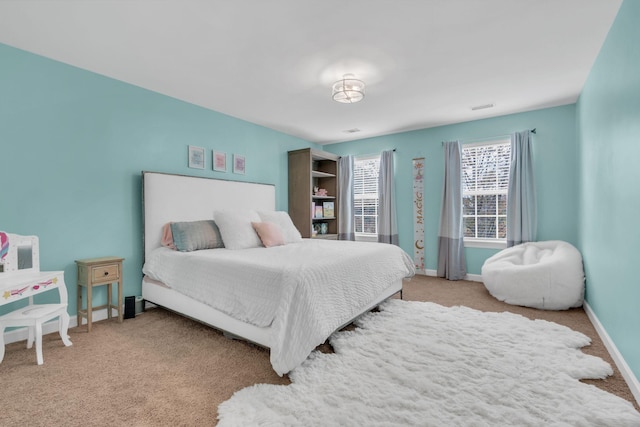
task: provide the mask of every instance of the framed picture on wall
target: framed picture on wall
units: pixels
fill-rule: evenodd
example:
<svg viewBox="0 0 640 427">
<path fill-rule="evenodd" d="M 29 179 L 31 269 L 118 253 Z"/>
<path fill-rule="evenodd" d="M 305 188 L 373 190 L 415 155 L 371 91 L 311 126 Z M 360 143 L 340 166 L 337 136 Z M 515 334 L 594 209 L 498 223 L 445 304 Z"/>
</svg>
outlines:
<svg viewBox="0 0 640 427">
<path fill-rule="evenodd" d="M 200 147 L 192 146 L 188 146 L 188 167 L 190 168 L 205 169 L 205 152 L 204 148 Z"/>
<path fill-rule="evenodd" d="M 234 154 L 233 157 L 233 173 L 241 174 L 245 174 L 245 156 L 243 155 Z"/>
<path fill-rule="evenodd" d="M 213 170 L 216 171 L 225 172 L 227 171 L 226 158 L 226 153 L 217 151 L 213 151 Z"/>
</svg>

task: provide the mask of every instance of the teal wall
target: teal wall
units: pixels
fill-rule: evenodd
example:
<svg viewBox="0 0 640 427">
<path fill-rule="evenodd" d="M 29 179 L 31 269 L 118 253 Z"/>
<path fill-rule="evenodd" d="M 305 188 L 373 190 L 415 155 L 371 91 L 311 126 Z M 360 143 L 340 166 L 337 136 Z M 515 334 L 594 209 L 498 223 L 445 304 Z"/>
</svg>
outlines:
<svg viewBox="0 0 640 427">
<path fill-rule="evenodd" d="M 639 263 L 637 245 L 640 240 L 640 222 L 637 217 L 640 210 L 640 168 L 637 163 L 640 158 L 640 42 L 640 25 L 640 1 L 625 0 L 591 71 L 577 105 L 577 117 L 580 152 L 580 200 L 579 245 L 583 254 L 587 280 L 587 301 L 637 378 L 640 378 L 640 285 L 635 267 Z"/>
<path fill-rule="evenodd" d="M 42 270 L 64 270 L 69 294 L 69 313 L 76 313 L 76 259 L 111 255 L 124 257 L 124 295 L 138 295 L 140 291 L 142 260 L 141 171 L 146 170 L 276 184 L 277 208 L 287 210 L 287 150 L 316 146 L 299 139 L 162 95 L 0 44 L 0 230 L 39 236 Z M 187 168 L 187 145 L 203 146 L 207 151 L 207 169 L 201 170 Z M 211 149 L 227 152 L 228 173 L 214 172 L 211 168 Z M 246 155 L 246 175 L 231 174 L 231 157 L 233 153 Z M 96 306 L 105 302 L 104 289 L 95 296 Z M 0 314 L 12 308 L 4 306 Z"/>
<path fill-rule="evenodd" d="M 411 255 L 413 254 L 413 207 L 412 158 L 425 157 L 425 264 L 427 269 L 437 270 L 437 240 L 441 202 L 444 161 L 441 141 L 456 140 L 468 141 L 509 134 L 515 131 L 536 128 L 538 133 L 533 136 L 533 153 L 535 164 L 536 189 L 538 200 L 538 240 L 564 240 L 576 245 L 578 238 L 577 214 L 578 198 L 578 156 L 575 123 L 575 104 L 559 107 L 439 127 L 407 132 L 338 144 L 327 145 L 323 148 L 340 155 L 353 154 L 357 155 L 372 154 L 388 149 L 396 148 L 395 160 L 398 224 L 400 246 Z M 483 262 L 498 250 L 476 248 L 465 248 L 468 274 L 480 274 Z"/>
</svg>

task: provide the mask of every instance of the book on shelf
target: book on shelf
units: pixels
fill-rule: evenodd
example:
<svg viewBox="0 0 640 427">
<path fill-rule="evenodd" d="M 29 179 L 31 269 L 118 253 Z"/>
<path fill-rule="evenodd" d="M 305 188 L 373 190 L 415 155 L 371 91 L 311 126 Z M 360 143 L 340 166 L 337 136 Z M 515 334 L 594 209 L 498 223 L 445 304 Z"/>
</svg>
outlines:
<svg viewBox="0 0 640 427">
<path fill-rule="evenodd" d="M 335 216 L 334 213 L 334 202 L 330 201 L 332 202 L 323 202 L 323 217 L 326 218 L 332 218 Z"/>
<path fill-rule="evenodd" d="M 323 206 L 319 205 L 316 205 L 315 208 L 315 213 L 314 217 L 317 218 L 323 218 Z"/>
</svg>

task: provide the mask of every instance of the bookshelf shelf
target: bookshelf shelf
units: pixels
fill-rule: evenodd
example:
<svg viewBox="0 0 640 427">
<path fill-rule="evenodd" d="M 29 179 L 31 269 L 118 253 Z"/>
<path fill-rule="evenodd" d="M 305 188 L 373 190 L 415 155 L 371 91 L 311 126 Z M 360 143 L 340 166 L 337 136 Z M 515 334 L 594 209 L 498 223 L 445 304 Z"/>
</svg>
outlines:
<svg viewBox="0 0 640 427">
<path fill-rule="evenodd" d="M 328 178 L 335 177 L 336 175 L 331 173 L 321 172 L 322 171 L 313 170 L 312 173 L 312 177 L 317 178 Z"/>
</svg>

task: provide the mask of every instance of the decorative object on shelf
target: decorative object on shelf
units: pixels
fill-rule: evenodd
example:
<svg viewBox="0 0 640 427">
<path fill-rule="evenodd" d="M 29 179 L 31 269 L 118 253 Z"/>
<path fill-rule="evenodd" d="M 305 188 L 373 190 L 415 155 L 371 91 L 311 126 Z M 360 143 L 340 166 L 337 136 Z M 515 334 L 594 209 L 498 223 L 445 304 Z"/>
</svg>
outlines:
<svg viewBox="0 0 640 427">
<path fill-rule="evenodd" d="M 188 145 L 188 167 L 190 168 L 205 169 L 205 152 L 204 148 Z"/>
<path fill-rule="evenodd" d="M 328 223 L 324 222 L 318 222 L 313 224 L 313 231 L 312 235 L 324 235 L 328 234 Z"/>
<path fill-rule="evenodd" d="M 322 188 L 319 188 L 319 190 L 316 186 L 314 189 L 314 195 L 317 196 L 322 197 L 326 197 L 328 194 L 327 190 Z"/>
<path fill-rule="evenodd" d="M 243 155 L 234 154 L 233 157 L 233 173 L 240 174 L 245 174 L 245 156 Z"/>
<path fill-rule="evenodd" d="M 332 218 L 335 216 L 334 213 L 334 202 L 323 202 L 323 217 L 326 218 Z"/>
<path fill-rule="evenodd" d="M 363 81 L 356 79 L 353 74 L 344 74 L 342 79 L 335 82 L 332 87 L 332 94 L 333 100 L 342 103 L 355 103 L 360 101 L 364 98 L 365 92 L 365 85 Z"/>
<path fill-rule="evenodd" d="M 317 205 L 315 207 L 315 212 L 314 217 L 317 218 L 323 218 L 323 206 Z"/>
<path fill-rule="evenodd" d="M 215 171 L 226 172 L 227 170 L 226 157 L 226 153 L 225 152 L 213 151 L 213 170 Z"/>
<path fill-rule="evenodd" d="M 320 222 L 322 223 L 319 223 L 320 227 L 320 234 L 324 234 L 323 235 L 328 233 L 328 223 L 324 222 Z"/>
</svg>

